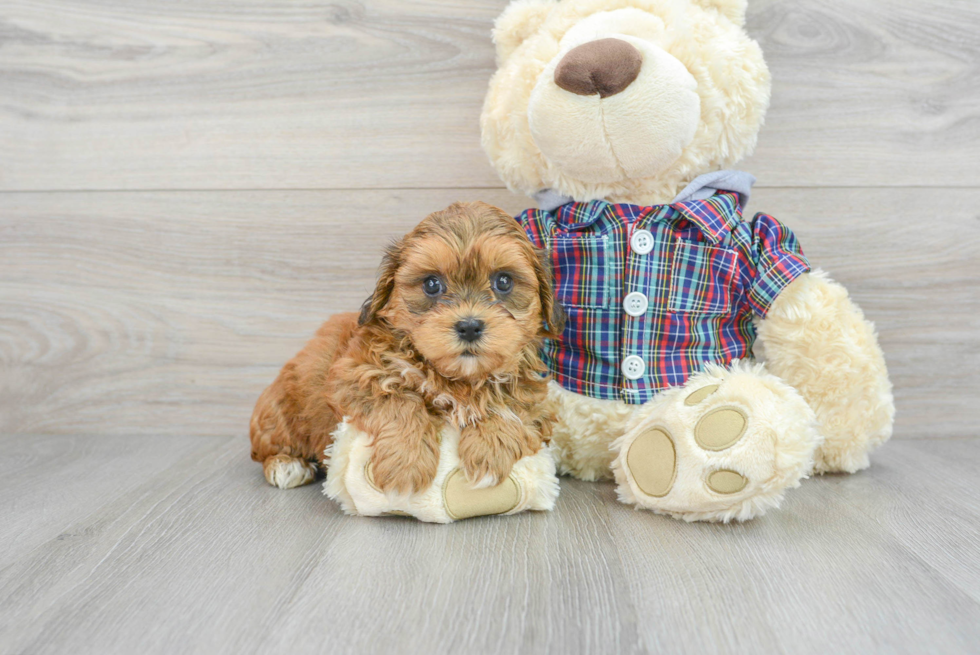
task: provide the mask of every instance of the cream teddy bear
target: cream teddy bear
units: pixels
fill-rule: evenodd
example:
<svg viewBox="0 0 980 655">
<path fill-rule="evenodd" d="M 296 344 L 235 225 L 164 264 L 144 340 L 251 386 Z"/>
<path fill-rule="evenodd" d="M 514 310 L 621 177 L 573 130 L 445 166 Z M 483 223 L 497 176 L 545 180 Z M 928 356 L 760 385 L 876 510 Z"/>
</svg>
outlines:
<svg viewBox="0 0 980 655">
<path fill-rule="evenodd" d="M 614 477 L 621 501 L 686 520 L 745 520 L 761 514 L 810 473 L 853 472 L 868 466 L 868 452 L 890 437 L 894 410 L 890 382 L 874 330 L 842 286 L 810 266 L 791 230 L 769 215 L 742 216 L 754 177 L 729 169 L 753 149 L 769 102 L 770 77 L 759 46 L 744 31 L 745 0 L 515 0 L 497 20 L 494 31 L 498 62 L 481 117 L 483 146 L 508 188 L 534 196 L 542 208 L 527 210 L 519 218 L 534 243 L 550 252 L 557 295 L 569 318 L 562 340 L 549 342 L 543 353 L 555 377 L 551 391 L 562 417 L 554 438 L 560 472 L 588 480 Z"/>
</svg>

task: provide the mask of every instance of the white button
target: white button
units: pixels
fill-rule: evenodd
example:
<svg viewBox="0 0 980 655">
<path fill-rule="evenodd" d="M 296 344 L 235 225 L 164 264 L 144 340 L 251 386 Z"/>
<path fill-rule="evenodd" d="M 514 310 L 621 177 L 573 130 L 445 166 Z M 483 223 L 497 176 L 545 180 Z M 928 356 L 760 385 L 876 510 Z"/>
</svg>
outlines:
<svg viewBox="0 0 980 655">
<path fill-rule="evenodd" d="M 632 292 L 625 297 L 623 303 L 625 311 L 628 315 L 635 317 L 643 315 L 646 311 L 648 307 L 648 299 L 643 293 L 637 292 Z"/>
<path fill-rule="evenodd" d="M 631 247 L 634 252 L 641 255 L 645 255 L 652 251 L 654 244 L 654 239 L 652 233 L 646 230 L 642 229 L 634 232 L 630 240 Z"/>
<path fill-rule="evenodd" d="M 645 369 L 645 362 L 638 356 L 634 355 L 630 355 L 623 360 L 621 368 L 625 377 L 630 380 L 635 380 L 640 378 L 644 375 Z"/>
</svg>

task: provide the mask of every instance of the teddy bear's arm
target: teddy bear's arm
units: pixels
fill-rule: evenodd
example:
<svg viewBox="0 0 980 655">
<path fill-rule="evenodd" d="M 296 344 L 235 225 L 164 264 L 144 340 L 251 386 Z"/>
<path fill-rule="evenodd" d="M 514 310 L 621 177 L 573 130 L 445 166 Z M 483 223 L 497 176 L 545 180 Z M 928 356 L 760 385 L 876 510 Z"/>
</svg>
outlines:
<svg viewBox="0 0 980 655">
<path fill-rule="evenodd" d="M 859 307 L 851 301 L 845 288 L 819 270 L 800 276 L 781 292 L 758 325 L 758 341 L 768 369 L 797 389 L 816 413 L 825 442 L 815 456 L 815 471 L 820 473 L 839 471 L 853 472 L 868 466 L 868 452 L 891 437 L 894 409 L 892 393 L 883 354 L 878 344 L 873 324 L 865 319 Z"/>
</svg>

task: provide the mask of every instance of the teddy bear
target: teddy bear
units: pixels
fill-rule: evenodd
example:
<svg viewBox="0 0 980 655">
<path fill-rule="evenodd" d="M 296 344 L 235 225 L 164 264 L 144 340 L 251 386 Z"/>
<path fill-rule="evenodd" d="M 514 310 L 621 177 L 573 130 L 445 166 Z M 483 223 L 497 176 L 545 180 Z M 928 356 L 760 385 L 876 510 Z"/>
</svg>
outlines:
<svg viewBox="0 0 980 655">
<path fill-rule="evenodd" d="M 496 21 L 493 32 L 497 62 L 481 116 L 482 145 L 508 189 L 534 197 L 539 206 L 517 217 L 534 243 L 549 253 L 557 298 L 568 316 L 562 338 L 547 341 L 542 354 L 552 374 L 551 398 L 560 411 L 552 442 L 559 472 L 586 480 L 614 479 L 620 501 L 687 521 L 748 520 L 780 504 L 785 492 L 810 474 L 857 471 L 869 466 L 869 452 L 891 437 L 894 409 L 891 385 L 875 330 L 841 285 L 811 265 L 791 228 L 768 214 L 742 215 L 755 178 L 732 168 L 753 150 L 769 103 L 770 77 L 761 49 L 744 31 L 746 0 L 514 0 Z"/>
</svg>

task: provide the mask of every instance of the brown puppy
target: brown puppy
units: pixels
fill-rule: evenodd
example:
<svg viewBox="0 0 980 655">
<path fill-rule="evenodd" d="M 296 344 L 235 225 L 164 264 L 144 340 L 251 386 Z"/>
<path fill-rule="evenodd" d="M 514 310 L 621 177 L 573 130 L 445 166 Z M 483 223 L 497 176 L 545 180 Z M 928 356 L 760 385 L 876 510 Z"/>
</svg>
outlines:
<svg viewBox="0 0 980 655">
<path fill-rule="evenodd" d="M 459 458 L 470 481 L 489 486 L 507 477 L 516 460 L 537 452 L 550 436 L 553 416 L 546 406 L 546 371 L 537 354 L 541 339 L 561 333 L 564 318 L 552 292 L 549 268 L 512 217 L 489 204 L 458 203 L 430 215 L 385 254 L 376 291 L 357 314 L 340 314 L 329 319 L 302 351 L 291 360 L 259 398 L 251 420 L 252 459 L 262 462 L 268 483 L 286 488 L 310 482 L 327 466 L 323 452 L 342 418 L 373 437 L 372 479 L 383 491 L 416 492 L 429 486 L 437 473 L 440 428 L 447 423 L 460 429 Z"/>
</svg>

